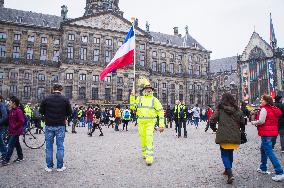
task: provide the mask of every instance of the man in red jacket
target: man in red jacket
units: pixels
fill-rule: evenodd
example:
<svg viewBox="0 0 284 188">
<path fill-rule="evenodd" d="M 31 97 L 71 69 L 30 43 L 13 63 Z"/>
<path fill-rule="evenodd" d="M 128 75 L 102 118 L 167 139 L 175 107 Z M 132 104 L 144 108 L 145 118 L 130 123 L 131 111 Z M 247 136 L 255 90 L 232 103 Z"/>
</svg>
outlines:
<svg viewBox="0 0 284 188">
<path fill-rule="evenodd" d="M 257 126 L 258 132 L 258 134 L 261 138 L 261 164 L 259 169 L 257 169 L 257 172 L 264 174 L 269 174 L 271 173 L 267 171 L 267 160 L 269 157 L 274 167 L 276 176 L 272 177 L 272 180 L 277 181 L 284 181 L 284 175 L 283 170 L 279 161 L 272 148 L 272 140 L 276 137 L 278 136 L 278 119 L 282 114 L 281 110 L 278 108 L 274 106 L 272 97 L 267 95 L 264 95 L 261 100 L 261 109 L 258 120 L 256 121 L 252 121 L 252 124 Z"/>
<path fill-rule="evenodd" d="M 211 121 L 209 121 L 211 117 L 212 117 L 214 113 L 212 108 L 211 105 L 208 105 L 207 115 L 208 117 L 207 126 L 206 124 L 205 132 L 207 132 L 209 128 L 210 124 L 209 122 Z M 214 132 L 216 131 L 212 129 L 212 127 L 211 128 L 213 131 Z"/>
</svg>

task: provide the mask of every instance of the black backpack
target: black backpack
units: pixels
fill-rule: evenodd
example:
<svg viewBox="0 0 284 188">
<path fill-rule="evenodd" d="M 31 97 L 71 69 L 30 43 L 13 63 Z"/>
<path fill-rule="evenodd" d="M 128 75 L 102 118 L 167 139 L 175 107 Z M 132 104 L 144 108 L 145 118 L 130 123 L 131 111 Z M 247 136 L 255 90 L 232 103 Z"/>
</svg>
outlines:
<svg viewBox="0 0 284 188">
<path fill-rule="evenodd" d="M 183 106 L 180 110 L 179 115 L 180 119 L 184 119 L 186 114 L 185 110 L 186 110 L 185 106 Z"/>
</svg>

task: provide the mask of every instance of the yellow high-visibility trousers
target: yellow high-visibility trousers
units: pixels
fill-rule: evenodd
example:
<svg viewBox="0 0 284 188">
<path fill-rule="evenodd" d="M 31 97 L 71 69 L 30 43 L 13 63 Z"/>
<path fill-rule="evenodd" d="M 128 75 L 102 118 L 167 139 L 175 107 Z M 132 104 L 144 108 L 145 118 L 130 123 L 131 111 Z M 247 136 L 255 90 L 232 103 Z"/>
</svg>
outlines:
<svg viewBox="0 0 284 188">
<path fill-rule="evenodd" d="M 153 142 L 154 128 L 156 121 L 157 120 L 139 120 L 138 118 L 138 128 L 140 139 L 142 150 L 142 154 L 143 158 L 145 158 L 147 163 L 153 163 L 154 159 L 154 149 Z"/>
</svg>

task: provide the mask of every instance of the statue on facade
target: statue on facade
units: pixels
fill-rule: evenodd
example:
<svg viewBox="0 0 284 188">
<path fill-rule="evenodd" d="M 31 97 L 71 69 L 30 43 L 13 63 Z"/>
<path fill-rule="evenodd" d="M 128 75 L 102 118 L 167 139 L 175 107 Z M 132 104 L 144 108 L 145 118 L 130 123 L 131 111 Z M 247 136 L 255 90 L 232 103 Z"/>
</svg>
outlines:
<svg viewBox="0 0 284 188">
<path fill-rule="evenodd" d="M 63 19 L 64 20 L 68 19 L 67 18 L 68 8 L 66 5 L 62 5 L 64 6 L 61 6 L 61 16 Z"/>
<path fill-rule="evenodd" d="M 150 30 L 150 25 L 148 21 L 146 23 L 146 31 L 149 32 Z"/>
<path fill-rule="evenodd" d="M 185 27 L 186 33 L 187 34 L 189 34 L 189 27 L 187 26 Z"/>
</svg>

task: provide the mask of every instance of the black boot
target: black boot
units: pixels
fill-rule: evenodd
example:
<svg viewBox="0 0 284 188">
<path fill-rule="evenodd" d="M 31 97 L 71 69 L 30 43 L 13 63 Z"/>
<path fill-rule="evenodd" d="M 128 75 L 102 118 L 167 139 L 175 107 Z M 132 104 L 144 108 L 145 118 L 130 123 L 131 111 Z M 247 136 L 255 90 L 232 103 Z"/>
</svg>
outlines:
<svg viewBox="0 0 284 188">
<path fill-rule="evenodd" d="M 228 178 L 227 183 L 228 184 L 232 184 L 235 179 L 234 177 L 231 169 L 227 169 Z"/>
</svg>

